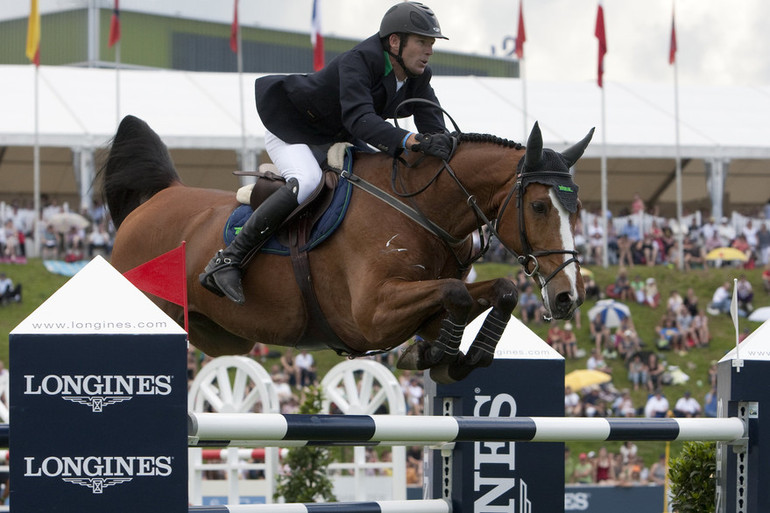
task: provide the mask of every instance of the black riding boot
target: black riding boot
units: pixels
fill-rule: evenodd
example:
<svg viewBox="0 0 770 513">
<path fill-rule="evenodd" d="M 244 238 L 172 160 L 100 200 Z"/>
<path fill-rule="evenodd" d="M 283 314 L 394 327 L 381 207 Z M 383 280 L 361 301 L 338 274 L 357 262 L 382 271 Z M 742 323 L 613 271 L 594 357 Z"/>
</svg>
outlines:
<svg viewBox="0 0 770 513">
<path fill-rule="evenodd" d="M 220 296 L 226 296 L 233 301 L 239 304 L 244 304 L 245 300 L 241 282 L 241 264 L 249 252 L 270 237 L 286 218 L 298 205 L 297 199 L 298 185 L 297 180 L 292 178 L 287 181 L 286 185 L 277 190 L 271 195 L 254 211 L 230 245 L 223 250 L 219 250 L 199 276 L 200 283 L 209 290 Z"/>
</svg>

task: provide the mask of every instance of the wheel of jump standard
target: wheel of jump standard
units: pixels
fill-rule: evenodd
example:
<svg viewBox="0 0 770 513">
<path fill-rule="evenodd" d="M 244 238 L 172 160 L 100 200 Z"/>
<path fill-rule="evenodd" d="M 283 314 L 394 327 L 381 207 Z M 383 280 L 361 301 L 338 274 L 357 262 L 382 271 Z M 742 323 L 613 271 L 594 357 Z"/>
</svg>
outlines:
<svg viewBox="0 0 770 513">
<path fill-rule="evenodd" d="M 387 413 L 401 415 L 406 414 L 406 405 L 404 396 L 399 383 L 389 369 L 380 363 L 366 359 L 346 360 L 332 368 L 322 380 L 321 385 L 324 393 L 323 402 L 323 410 L 328 413 L 332 404 L 343 414 L 375 414 L 382 405 L 387 405 Z"/>
<path fill-rule="evenodd" d="M 280 413 L 279 400 L 270 376 L 264 368 L 252 359 L 244 356 L 225 356 L 214 359 L 201 369 L 192 384 L 188 394 L 188 408 L 195 412 L 238 413 L 256 412 L 265 413 Z"/>
</svg>

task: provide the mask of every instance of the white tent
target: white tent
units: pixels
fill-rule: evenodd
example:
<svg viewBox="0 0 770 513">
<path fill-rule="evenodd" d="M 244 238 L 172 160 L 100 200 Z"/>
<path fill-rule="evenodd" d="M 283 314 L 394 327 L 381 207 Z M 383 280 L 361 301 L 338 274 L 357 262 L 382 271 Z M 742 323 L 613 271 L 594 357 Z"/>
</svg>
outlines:
<svg viewBox="0 0 770 513">
<path fill-rule="evenodd" d="M 114 70 L 40 66 L 39 71 L 39 143 L 42 149 L 43 193 L 84 193 L 69 175 L 84 176 L 77 168 L 91 161 L 78 157 L 104 146 L 117 128 L 116 77 L 120 77 L 120 114 L 133 114 L 145 120 L 159 133 L 170 149 L 184 180 L 190 185 L 230 187 L 238 183 L 229 172 L 237 166 L 236 153 L 244 147 L 241 130 L 241 108 L 245 121 L 246 165 L 253 165 L 263 147 L 264 128 L 255 113 L 252 84 L 258 74 L 243 74 L 245 100 L 241 107 L 237 74 L 147 70 Z M 766 113 L 770 111 L 770 87 L 688 86 L 680 88 L 681 154 L 684 163 L 683 180 L 684 201 L 708 202 L 712 197 L 708 177 L 719 171 L 729 200 L 737 204 L 764 204 L 770 194 L 766 188 L 747 185 L 765 178 L 770 158 Z M 608 158 L 608 193 L 611 204 L 629 204 L 634 192 L 670 205 L 674 200 L 674 97 L 673 84 L 624 84 L 607 81 L 605 85 L 606 111 L 606 154 Z M 527 82 L 527 127 L 539 120 L 546 146 L 561 149 L 582 138 L 591 127 L 597 127 L 597 135 L 576 169 L 583 203 L 599 202 L 599 159 L 602 153 L 600 90 L 593 82 Z M 520 79 L 435 76 L 433 85 L 443 105 L 464 132 L 482 132 L 524 142 Z M 34 143 L 35 67 L 0 65 L 0 192 L 20 194 L 32 192 L 32 147 Z"/>
</svg>

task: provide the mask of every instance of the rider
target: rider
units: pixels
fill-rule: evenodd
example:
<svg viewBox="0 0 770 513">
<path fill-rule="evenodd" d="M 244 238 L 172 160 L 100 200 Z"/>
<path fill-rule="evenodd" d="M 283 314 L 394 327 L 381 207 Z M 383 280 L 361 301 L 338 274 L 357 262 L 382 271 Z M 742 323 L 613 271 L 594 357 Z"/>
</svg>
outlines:
<svg viewBox="0 0 770 513">
<path fill-rule="evenodd" d="M 218 251 L 199 278 L 202 285 L 218 295 L 224 295 L 240 305 L 245 302 L 241 281 L 241 271 L 252 251 L 271 235 L 294 209 L 310 195 L 321 181 L 322 173 L 319 164 L 331 143 L 349 141 L 362 148 L 367 144 L 395 157 L 407 149 L 445 159 L 449 158 L 452 147 L 440 108 L 421 102 L 406 104 L 398 111 L 399 116 L 413 115 L 418 134 L 394 126 L 385 120 L 396 116 L 396 108 L 405 99 L 420 98 L 439 104 L 430 83 L 432 73 L 428 64 L 436 37 L 446 39 L 432 10 L 419 2 L 400 2 L 385 13 L 377 33 L 332 60 L 327 67 L 313 74 L 273 75 L 257 79 L 255 84 L 257 111 L 265 127 L 265 147 L 271 159 L 286 180 L 286 185 L 277 190 L 254 211 L 230 246 Z"/>
</svg>

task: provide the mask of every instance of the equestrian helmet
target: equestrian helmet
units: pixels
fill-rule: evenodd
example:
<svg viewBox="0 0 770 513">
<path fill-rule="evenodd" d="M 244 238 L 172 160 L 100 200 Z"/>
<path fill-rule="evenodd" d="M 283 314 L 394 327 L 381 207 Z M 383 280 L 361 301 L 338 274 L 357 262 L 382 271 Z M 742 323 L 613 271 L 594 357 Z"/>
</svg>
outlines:
<svg viewBox="0 0 770 513">
<path fill-rule="evenodd" d="M 438 21 L 432 10 L 427 6 L 418 2 L 400 2 L 388 10 L 385 14 L 381 22 L 379 33 L 379 38 L 384 38 L 394 33 L 406 33 L 424 36 L 445 39 L 449 39 L 441 33 L 441 29 Z"/>
</svg>

